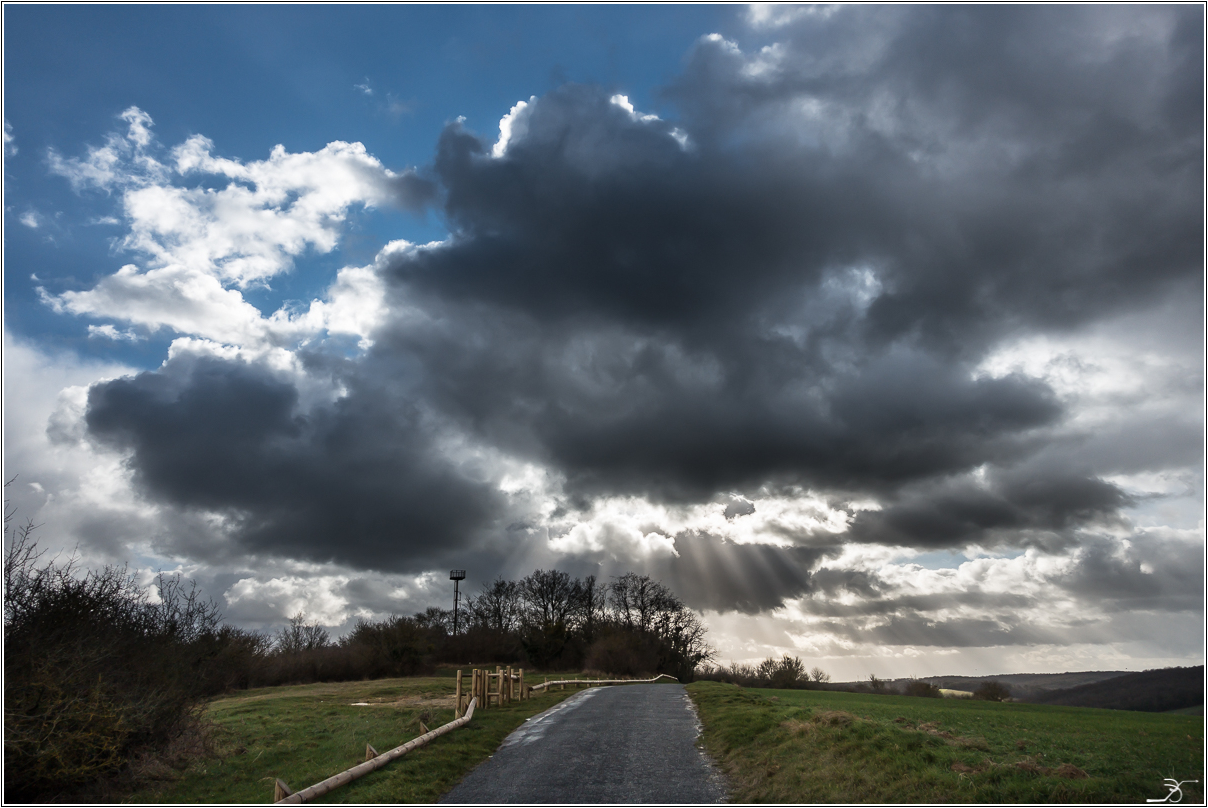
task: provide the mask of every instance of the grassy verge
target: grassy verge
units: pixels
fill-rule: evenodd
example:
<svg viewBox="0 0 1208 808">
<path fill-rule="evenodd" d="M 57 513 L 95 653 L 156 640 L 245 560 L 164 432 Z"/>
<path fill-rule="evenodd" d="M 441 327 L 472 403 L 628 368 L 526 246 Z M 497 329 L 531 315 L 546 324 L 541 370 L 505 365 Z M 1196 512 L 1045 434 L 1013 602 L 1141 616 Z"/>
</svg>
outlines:
<svg viewBox="0 0 1208 808">
<path fill-rule="evenodd" d="M 864 695 L 818 691 L 744 689 L 714 682 L 698 682 L 688 687 L 704 726 L 704 744 L 730 777 L 733 801 L 792 803 L 865 802 L 904 803 L 947 802 L 1139 802 L 1168 795 L 1162 779 L 1201 780 L 1183 787 L 1184 802 L 1203 804 L 1203 721 L 1189 716 L 975 701 Z"/>
<path fill-rule="evenodd" d="M 171 779 L 133 793 L 124 801 L 141 803 L 270 803 L 275 778 L 280 778 L 297 791 L 363 761 L 366 742 L 382 753 L 421 734 L 419 720 L 434 728 L 453 719 L 455 680 L 440 670 L 438 676 L 278 687 L 245 691 L 213 701 L 205 711 L 217 734 L 215 752 Z M 387 803 L 433 802 L 497 749 L 499 743 L 528 717 L 546 709 L 576 692 L 574 688 L 546 693 L 499 708 L 476 711 L 471 723 L 322 798 L 316 802 Z M 370 706 L 352 706 L 356 702 L 368 702 Z M 533 685 L 541 679 L 525 677 Z"/>
</svg>

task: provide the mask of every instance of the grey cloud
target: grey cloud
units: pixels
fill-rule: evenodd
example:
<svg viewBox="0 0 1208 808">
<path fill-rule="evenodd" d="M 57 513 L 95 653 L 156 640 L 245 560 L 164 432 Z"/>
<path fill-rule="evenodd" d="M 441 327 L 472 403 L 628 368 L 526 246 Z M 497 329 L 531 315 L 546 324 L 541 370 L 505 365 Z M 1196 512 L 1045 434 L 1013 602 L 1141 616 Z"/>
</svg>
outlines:
<svg viewBox="0 0 1208 808">
<path fill-rule="evenodd" d="M 437 200 L 439 191 L 437 183 L 429 178 L 422 176 L 412 168 L 397 174 L 388 181 L 397 202 L 405 209 L 414 212 L 421 212 Z"/>
<path fill-rule="evenodd" d="M 1066 643 L 1071 639 L 1067 633 L 1021 623 L 1013 625 L 992 619 L 966 618 L 939 620 L 920 614 L 907 614 L 893 617 L 884 623 L 867 626 L 848 620 L 822 623 L 822 626 L 840 636 L 856 641 L 892 646 L 906 645 L 928 647 L 978 647 Z"/>
<path fill-rule="evenodd" d="M 822 617 L 838 617 L 842 618 L 930 614 L 939 610 L 961 606 L 1007 614 L 1015 613 L 1036 605 L 1037 599 L 1031 596 L 1011 593 L 990 593 L 978 591 L 916 595 L 898 595 L 876 591 L 851 590 L 865 596 L 863 600 L 847 603 L 825 598 L 815 598 L 804 602 L 803 608 L 810 614 Z M 824 574 L 821 569 L 814 577 L 815 582 Z M 827 570 L 832 576 L 836 571 Z"/>
<path fill-rule="evenodd" d="M 1037 463 L 1027 463 L 987 474 L 983 480 L 972 476 L 930 482 L 900 491 L 883 510 L 858 512 L 851 525 L 850 536 L 856 540 L 914 547 L 941 547 L 974 544 L 993 546 L 1005 540 L 1017 546 L 1038 543 L 1053 549 L 1073 539 L 1068 536 L 1068 529 L 1094 521 L 1116 521 L 1119 509 L 1134 501 L 1116 486 L 1076 469 L 1046 467 Z"/>
<path fill-rule="evenodd" d="M 754 513 L 756 509 L 753 503 L 741 497 L 734 497 L 727 503 L 723 512 L 726 519 L 732 519 L 737 516 L 748 515 Z"/>
<path fill-rule="evenodd" d="M 1136 304 L 1177 284 L 1198 284 L 1202 121 L 1202 11 L 1188 7 L 1111 9 L 1103 7 L 894 8 L 854 6 L 777 31 L 784 55 L 774 70 L 743 71 L 747 61 L 717 41 L 702 41 L 670 97 L 688 112 L 691 131 L 721 145 L 752 140 L 783 153 L 785 141 L 804 143 L 806 156 L 844 167 L 859 160 L 881 194 L 896 193 L 897 220 L 866 219 L 881 235 L 861 234 L 863 245 L 887 245 L 884 271 L 893 288 L 872 304 L 868 328 L 886 340 L 916 333 L 938 348 L 978 350 L 987 338 L 1024 323 L 1062 327 Z M 816 119 L 799 114 L 803 101 L 821 108 Z M 855 183 L 841 199 L 866 190 Z"/>
<path fill-rule="evenodd" d="M 1142 610 L 1166 612 L 1197 610 L 1202 607 L 1205 583 L 1203 545 L 1182 541 L 1174 541 L 1140 530 L 1130 538 L 1131 550 L 1121 553 L 1117 543 L 1101 539 L 1086 540 L 1080 548 L 1072 572 L 1056 582 L 1063 590 L 1085 602 L 1108 612 Z"/>
</svg>

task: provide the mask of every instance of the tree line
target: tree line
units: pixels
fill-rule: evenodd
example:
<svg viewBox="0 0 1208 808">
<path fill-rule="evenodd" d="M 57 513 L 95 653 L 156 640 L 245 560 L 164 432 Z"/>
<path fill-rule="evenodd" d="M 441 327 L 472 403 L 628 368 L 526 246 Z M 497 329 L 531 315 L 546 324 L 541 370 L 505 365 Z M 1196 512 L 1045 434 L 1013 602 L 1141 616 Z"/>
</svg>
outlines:
<svg viewBox="0 0 1208 808">
<path fill-rule="evenodd" d="M 466 599 L 456 635 L 450 610 L 431 609 L 416 618 L 429 624 L 438 623 L 447 632 L 437 656 L 441 661 L 460 663 L 495 660 L 523 662 L 543 670 L 590 670 L 623 675 L 667 673 L 690 682 L 698 665 L 712 658 L 713 652 L 705 640 L 706 626 L 668 587 L 648 576 L 628 573 L 605 582 L 592 575 L 580 579 L 558 570 L 537 570 L 516 582 L 499 578 L 483 586 L 479 594 Z"/>
</svg>

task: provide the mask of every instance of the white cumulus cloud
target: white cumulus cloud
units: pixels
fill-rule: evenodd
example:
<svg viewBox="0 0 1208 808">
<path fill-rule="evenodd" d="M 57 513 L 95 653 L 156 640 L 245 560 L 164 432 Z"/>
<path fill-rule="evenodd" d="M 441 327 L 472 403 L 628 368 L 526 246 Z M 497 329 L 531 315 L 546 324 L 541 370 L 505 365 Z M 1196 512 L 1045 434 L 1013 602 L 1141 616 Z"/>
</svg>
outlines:
<svg viewBox="0 0 1208 808">
<path fill-rule="evenodd" d="M 120 116 L 129 125 L 126 134 L 111 133 L 103 146 L 89 148 L 81 158 L 50 153 L 51 171 L 66 178 L 78 192 L 91 188 L 120 193 L 121 220 L 129 229 L 117 246 L 138 257 L 90 288 L 53 295 L 41 290 L 43 300 L 59 312 L 131 323 L 154 331 L 165 328 L 187 336 L 229 345 L 263 348 L 307 340 L 327 330 L 361 337 L 363 347 L 382 314 L 382 289 L 373 267 L 344 267 L 323 299 L 313 301 L 307 310 L 285 309 L 267 315 L 246 300 L 243 292 L 291 269 L 296 258 L 308 252 L 328 253 L 338 246 L 347 216 L 353 208 L 378 206 L 392 201 L 398 175 L 383 167 L 360 143 L 334 142 L 315 152 L 291 153 L 277 145 L 266 160 L 245 162 L 216 155 L 212 140 L 197 134 L 167 151 L 154 140 L 151 116 L 134 106 Z M 112 337 L 109 326 L 95 326 L 95 335 Z M 395 243 L 384 248 L 383 256 L 401 247 Z M 22 218 L 27 226 L 36 227 L 39 220 Z"/>
</svg>

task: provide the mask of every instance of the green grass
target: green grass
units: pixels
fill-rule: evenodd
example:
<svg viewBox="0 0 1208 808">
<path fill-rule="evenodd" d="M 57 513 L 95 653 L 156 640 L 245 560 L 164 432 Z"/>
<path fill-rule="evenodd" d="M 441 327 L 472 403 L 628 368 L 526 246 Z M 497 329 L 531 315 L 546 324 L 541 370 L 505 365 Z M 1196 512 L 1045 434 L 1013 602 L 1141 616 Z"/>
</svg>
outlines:
<svg viewBox="0 0 1208 808">
<path fill-rule="evenodd" d="M 443 670 L 437 676 L 278 687 L 244 691 L 210 702 L 205 715 L 215 726 L 216 752 L 168 780 L 135 792 L 123 801 L 140 803 L 270 803 L 276 777 L 298 791 L 363 761 L 367 741 L 382 753 L 421 734 L 417 723 L 422 712 L 429 712 L 428 728 L 432 729 L 453 720 L 455 680 Z M 515 701 L 503 708 L 477 709 L 470 723 L 315 801 L 319 802 L 386 803 L 433 802 L 497 749 L 502 740 L 528 717 L 547 709 L 576 691 L 572 688 L 535 695 L 531 700 Z M 545 679 L 526 674 L 526 682 L 534 685 Z M 351 703 L 365 701 L 372 706 L 355 708 Z"/>
<path fill-rule="evenodd" d="M 864 695 L 821 691 L 747 689 L 711 682 L 688 685 L 704 726 L 704 745 L 727 773 L 735 802 L 874 802 L 897 803 L 950 802 L 1138 802 L 1166 796 L 1163 778 L 1202 781 L 1184 786 L 1184 803 L 1203 803 L 1203 720 L 1190 716 L 963 700 Z M 1057 773 L 1063 763 L 1076 780 Z"/>
</svg>

